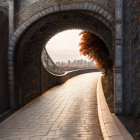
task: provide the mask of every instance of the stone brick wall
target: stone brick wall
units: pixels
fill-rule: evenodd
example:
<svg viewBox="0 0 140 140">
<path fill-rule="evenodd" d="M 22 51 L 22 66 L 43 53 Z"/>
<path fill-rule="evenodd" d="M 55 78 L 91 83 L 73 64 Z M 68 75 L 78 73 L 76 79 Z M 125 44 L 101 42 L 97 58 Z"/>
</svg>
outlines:
<svg viewBox="0 0 140 140">
<path fill-rule="evenodd" d="M 16 83 L 15 88 L 16 93 L 14 99 L 16 103 L 14 108 L 18 108 L 26 104 L 32 100 L 37 97 L 41 94 L 41 56 L 40 43 L 36 38 L 36 36 L 32 36 L 31 40 L 29 42 L 25 42 L 25 44 L 19 44 L 19 47 L 17 48 L 16 55 L 16 65 L 15 74 L 16 80 L 15 78 Z"/>
<path fill-rule="evenodd" d="M 9 55 L 8 54 L 9 61 L 13 56 L 13 58 L 10 62 L 14 61 L 13 69 L 12 70 L 10 66 L 9 76 L 11 74 L 9 82 L 15 85 L 10 87 L 12 88 L 14 87 L 13 93 L 10 92 L 11 96 L 12 96 L 12 100 L 14 103 L 14 109 L 16 109 L 22 106 L 41 94 L 42 93 L 48 89 L 52 87 L 65 81 L 65 78 L 59 79 L 49 74 L 44 74 L 44 70 L 40 68 L 41 62 L 41 51 L 43 47 L 49 39 L 57 33 L 67 29 L 80 29 L 87 30 L 94 33 L 104 40 L 104 41 L 107 45 L 113 60 L 113 46 L 112 48 L 113 40 L 113 28 L 111 31 L 110 27 L 112 27 L 112 23 L 113 21 L 111 19 L 111 23 L 107 23 L 109 22 L 104 18 L 100 16 L 88 11 L 72 11 L 66 12 L 60 12 L 46 16 L 35 22 L 30 27 L 25 29 L 23 34 L 19 37 L 19 32 L 20 32 L 22 28 L 21 28 L 15 33 L 13 33 L 17 36 L 13 39 L 15 39 L 20 38 L 16 44 L 15 48 L 11 49 L 13 47 L 9 46 L 10 50 Z M 25 28 L 25 25 L 21 26 Z M 14 55 L 13 52 L 12 50 L 14 50 Z M 96 15 L 96 19 L 94 16 Z M 99 21 L 102 20 L 103 22 Z"/>
<path fill-rule="evenodd" d="M 140 113 L 140 1 L 138 0 L 132 0 L 131 3 L 130 12 L 131 10 L 131 19 L 130 24 L 131 22 L 131 37 L 130 35 L 131 41 L 131 45 L 130 43 L 131 47 L 131 80 L 132 84 L 131 82 L 132 92 L 132 102 L 134 109 L 135 113 Z"/>
<path fill-rule="evenodd" d="M 115 1 L 116 0 L 66 0 L 47 0 L 26 0 L 24 1 L 20 0 L 16 0 L 15 6 L 16 6 L 15 20 L 16 22 L 15 27 L 18 27 L 27 20 L 31 18 L 32 18 L 33 15 L 35 15 L 44 10 L 53 11 L 53 8 L 58 8 L 63 9 L 64 5 L 65 6 L 71 7 L 72 10 L 74 6 L 78 5 L 77 8 L 78 9 L 80 4 L 81 8 L 79 9 L 82 9 L 87 6 L 88 6 L 90 10 L 90 5 L 93 6 L 92 4 L 95 4 L 107 11 L 112 15 L 114 15 Z M 99 8 L 97 7 L 97 9 L 101 9 Z M 68 9 L 70 9 L 69 7 Z M 102 12 L 101 13 L 102 15 Z"/>
<path fill-rule="evenodd" d="M 16 108 L 17 108 L 26 104 L 43 93 L 44 92 L 54 86 L 61 84 L 71 77 L 81 73 L 89 72 L 90 70 L 74 72 L 71 72 L 67 74 L 59 76 L 51 74 L 45 70 L 41 63 L 41 51 L 45 43 L 54 35 L 58 32 L 67 29 L 74 27 L 73 28 L 83 28 L 87 29 L 87 25 L 91 24 L 93 25 L 88 27 L 92 31 L 93 28 L 96 27 L 96 31 L 105 36 L 108 34 L 112 33 L 104 27 L 100 28 L 97 24 L 97 23 L 101 24 L 98 20 L 95 25 L 95 23 L 96 19 L 92 20 L 93 19 L 87 16 L 85 21 L 85 17 L 84 12 L 80 13 L 81 12 L 69 12 L 71 13 L 64 12 L 66 13 L 61 13 L 52 15 L 45 18 L 39 21 L 30 27 L 24 34 L 19 41 L 16 48 L 16 54 L 15 61 L 16 59 L 15 75 L 16 79 L 14 80 L 16 81 L 15 90 L 14 100 L 16 101 Z M 112 41 L 110 36 L 108 41 L 106 42 L 108 42 Z M 112 48 L 110 45 L 110 50 L 112 50 Z"/>
<path fill-rule="evenodd" d="M 16 77 L 16 93 L 18 93 L 15 98 L 17 105 L 16 103 L 17 108 L 18 108 L 28 103 L 45 92 L 46 91 L 53 87 L 63 83 L 70 78 L 77 75 L 89 72 L 93 72 L 100 71 L 102 70 L 96 70 L 90 69 L 84 70 L 72 71 L 62 75 L 57 75 L 49 73 L 44 67 L 42 63 L 41 64 L 40 47 L 36 47 L 38 46 L 37 41 L 33 46 L 33 44 L 31 45 L 24 49 L 24 52 L 22 58 L 18 56 L 21 56 L 21 53 L 19 49 L 17 56 L 19 59 L 17 60 Z"/>
<path fill-rule="evenodd" d="M 7 0 L 0 0 L 0 11 L 1 11 L 6 15 L 8 15 L 8 5 Z"/>
<path fill-rule="evenodd" d="M 124 98 L 124 108 L 126 113 L 132 112 L 133 113 L 140 112 L 140 1 L 138 0 L 124 0 L 124 23 L 123 21 L 124 27 L 124 38 L 123 57 L 123 80 L 125 81 L 123 86 Z"/>
<path fill-rule="evenodd" d="M 95 72 L 102 72 L 102 70 L 100 69 L 85 69 L 70 71 L 62 75 L 55 75 L 54 73 L 54 75 L 50 73 L 45 69 L 43 65 L 41 65 L 41 93 L 43 93 L 49 89 L 55 86 L 62 84 L 69 79 L 75 76 L 86 73 Z"/>
<path fill-rule="evenodd" d="M 124 103 L 124 110 L 127 114 L 128 113 L 132 111 L 131 100 L 131 74 L 130 76 L 131 68 L 131 60 L 130 43 L 130 24 L 127 24 L 131 21 L 130 20 L 129 5 L 128 0 L 124 0 L 124 8 L 123 13 L 124 13 L 123 17 L 126 17 L 123 20 L 123 24 L 126 26 L 123 26 L 124 43 L 123 47 L 123 51 L 125 55 L 123 55 L 123 81 L 127 81 L 128 82 L 123 82 L 123 93 L 124 97 L 123 95 Z"/>
<path fill-rule="evenodd" d="M 0 11 L 0 116 L 5 112 L 8 110 L 8 97 L 9 99 L 7 89 L 8 88 L 7 83 L 7 57 L 8 41 L 8 18 L 4 13 Z"/>
<path fill-rule="evenodd" d="M 18 55 L 18 49 L 13 48 L 17 45 L 14 44 L 23 32 L 27 31 L 29 26 L 41 18 L 40 22 L 35 26 L 30 28 L 29 32 L 23 38 L 24 42 L 21 46 L 30 48 L 35 43 L 42 47 L 47 40 L 46 37 L 50 38 L 56 33 L 66 29 L 79 28 L 83 29 L 92 31 L 96 33 L 105 41 L 108 46 L 112 56 L 112 59 L 114 59 L 114 48 L 112 47 L 114 36 L 113 32 L 114 30 L 114 16 L 115 0 L 60 0 L 15 0 L 15 27 L 19 29 L 15 33 L 12 39 L 10 46 L 11 51 L 8 56 L 10 62 L 9 67 L 10 83 L 14 84 L 14 80 L 16 80 L 15 87 L 15 91 L 20 95 L 14 95 L 15 100 L 17 100 L 17 105 L 21 105 L 25 102 L 29 102 L 29 100 L 34 98 L 47 89 L 54 85 L 59 83 L 56 79 L 54 82 L 53 76 L 49 84 L 51 85 L 42 86 L 39 83 L 45 84 L 46 79 L 50 79 L 52 75 L 48 74 L 45 78 L 40 79 L 38 74 L 43 75 L 44 71 L 42 68 L 40 69 L 41 64 L 40 59 L 40 47 L 33 49 L 28 49 L 24 51 L 27 53 L 20 52 Z M 123 3 L 123 44 L 123 91 L 124 109 L 125 113 L 134 112 L 132 113 L 140 112 L 140 58 L 140 4 L 139 0 L 124 0 Z M 6 62 L 7 58 L 6 55 L 7 43 L 8 43 L 7 39 L 8 35 L 7 31 L 8 27 L 7 22 L 6 23 L 1 20 L 0 23 L 0 30 L 5 33 L 0 37 L 0 62 L 1 60 L 0 66 L 1 74 L 0 79 L 7 81 L 5 77 L 6 67 Z M 8 107 L 8 97 L 6 89 L 7 89 L 6 84 L 2 83 L 0 85 L 1 98 L 0 99 L 0 106 L 3 106 L 3 102 L 7 103 L 4 110 L 3 108 L 0 112 L 4 112 Z M 0 11 L 2 11 L 7 15 L 8 13 L 7 0 L 0 0 Z M 64 12 L 62 15 L 51 17 L 47 16 L 44 20 L 41 19 L 47 15 L 52 15 L 55 13 L 60 13 L 60 10 Z M 16 49 L 16 56 L 23 56 L 19 59 L 14 59 L 19 63 L 13 62 L 12 63 L 14 55 Z M 14 68 L 16 68 L 15 72 L 17 72 L 16 79 L 14 79 L 12 73 Z M 26 67 L 10 66 L 12 64 L 10 63 L 18 65 L 27 65 L 27 70 Z M 26 89 L 27 86 L 33 84 L 34 82 L 39 84 L 35 84 L 35 87 L 30 86 Z M 74 10 L 65 14 L 64 10 L 69 10 Z M 24 75 L 20 75 L 19 71 L 25 71 Z M 39 89 L 36 93 L 35 88 L 36 86 Z M 22 99 L 21 96 L 25 97 L 23 101 L 18 99 Z M 23 81 L 19 81 L 21 77 L 23 77 Z M 23 88 L 21 82 L 25 82 Z M 34 61 L 36 57 L 39 61 Z M 7 29 L 2 27 L 7 26 Z M 28 75 L 28 72 L 32 74 Z M 27 54 L 29 57 L 26 58 Z M 30 98 L 28 101 L 28 97 Z"/>
<path fill-rule="evenodd" d="M 19 10 L 20 10 L 32 3 L 38 0 L 18 0 L 19 5 L 18 3 L 19 6 Z"/>
<path fill-rule="evenodd" d="M 40 69 L 41 65 L 41 59 L 40 61 L 41 55 L 39 54 L 41 54 L 37 47 L 34 47 L 34 45 L 30 46 L 34 48 L 35 49 L 28 48 L 30 49 L 28 49 L 24 52 L 22 68 L 22 75 L 21 92 L 21 97 L 22 95 L 24 99 L 23 103 L 25 104 L 32 100 L 36 97 L 38 97 L 41 93 L 41 67 Z"/>
<path fill-rule="evenodd" d="M 0 5 L 7 5 L 8 0 L 0 0 Z"/>
</svg>

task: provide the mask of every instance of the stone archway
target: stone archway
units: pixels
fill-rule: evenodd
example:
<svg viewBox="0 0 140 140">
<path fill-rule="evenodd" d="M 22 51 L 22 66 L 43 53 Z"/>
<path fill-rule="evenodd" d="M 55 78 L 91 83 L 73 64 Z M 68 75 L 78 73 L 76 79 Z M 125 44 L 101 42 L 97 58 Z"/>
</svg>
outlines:
<svg viewBox="0 0 140 140">
<path fill-rule="evenodd" d="M 75 28 L 80 28 L 86 30 L 88 30 L 96 34 L 102 39 L 103 39 L 107 46 L 112 46 L 114 39 L 114 24 L 113 26 L 114 21 L 112 16 L 106 11 L 102 8 L 100 6 L 88 3 L 81 5 L 81 2 L 80 4 L 76 4 L 72 7 L 69 7 L 69 5 L 65 5 L 65 8 L 60 10 L 59 7 L 55 6 L 51 8 L 42 11 L 33 16 L 22 24 L 16 31 L 12 37 L 10 41 L 8 56 L 8 63 L 9 83 L 10 105 L 13 110 L 15 107 L 15 97 L 14 93 L 16 89 L 16 77 L 20 77 L 20 74 L 19 76 L 15 76 L 15 71 L 17 70 L 15 60 L 17 61 L 16 56 L 20 54 L 21 53 L 16 54 L 17 50 L 22 52 L 17 45 L 21 46 L 20 45 L 19 40 L 26 40 L 22 42 L 28 42 L 30 37 L 34 34 L 35 36 L 35 31 L 37 31 L 36 25 L 42 20 L 48 17 L 49 15 L 52 16 L 51 13 L 59 13 L 59 11 L 68 11 L 68 13 L 72 12 L 72 11 L 76 10 L 76 13 L 81 14 L 85 14 L 86 19 L 87 18 L 92 18 L 97 21 L 91 25 L 89 23 L 82 26 L 82 22 L 79 22 L 72 25 L 72 24 L 65 26 L 67 27 L 64 26 L 60 28 L 60 26 L 55 29 L 51 35 L 49 31 L 48 38 L 49 38 L 55 34 L 56 33 L 66 29 Z M 122 112 L 122 98 L 119 94 L 119 99 L 117 95 L 116 100 L 116 112 Z M 121 70 L 117 71 L 116 72 L 117 67 L 116 65 L 115 69 L 116 77 L 117 80 L 121 80 Z M 118 82 L 114 82 L 116 83 L 116 92 L 119 88 L 119 93 L 122 94 L 122 91 L 118 84 Z M 42 47 L 45 38 L 46 41 L 46 36 L 42 36 L 44 37 L 43 42 L 40 42 Z M 53 28 L 48 24 L 49 29 L 54 30 L 54 25 Z M 103 33 L 101 28 L 99 31 L 100 26 L 101 27 L 105 29 Z M 43 29 L 43 24 L 40 23 L 42 27 L 42 31 Z M 103 25 L 98 26 L 97 22 L 98 23 Z M 23 49 L 25 45 L 29 46 L 27 44 L 23 45 Z M 20 92 L 20 88 L 19 88 L 17 92 Z M 119 64 L 120 64 L 120 60 L 118 58 L 117 61 L 119 60 Z M 110 37 L 107 38 L 106 34 Z M 64 19 L 66 18 L 67 20 L 67 17 L 63 17 Z M 53 25 L 54 23 L 55 22 L 50 23 Z M 66 22 L 64 22 L 64 25 L 66 25 Z M 23 36 L 26 34 L 25 38 Z M 94 25 L 93 26 L 93 27 L 90 26 Z M 115 27 L 118 28 L 118 26 Z M 95 30 L 99 29 L 98 30 L 98 31 Z M 68 22 L 71 23 L 73 22 Z"/>
</svg>

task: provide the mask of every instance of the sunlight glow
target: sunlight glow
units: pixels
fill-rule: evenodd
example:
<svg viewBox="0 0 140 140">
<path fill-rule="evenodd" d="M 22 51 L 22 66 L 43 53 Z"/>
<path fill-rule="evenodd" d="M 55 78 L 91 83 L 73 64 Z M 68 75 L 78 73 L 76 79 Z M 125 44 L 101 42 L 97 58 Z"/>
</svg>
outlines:
<svg viewBox="0 0 140 140">
<path fill-rule="evenodd" d="M 80 35 L 79 37 L 79 33 L 83 30 L 67 30 L 62 32 L 61 32 L 57 34 L 49 40 L 45 47 L 48 52 L 48 53 L 54 62 L 58 61 L 62 61 L 67 62 L 69 60 L 71 61 L 81 59 L 88 60 L 88 58 L 82 55 L 80 55 L 80 53 L 79 49 L 80 49 L 79 45 L 81 37 Z"/>
</svg>

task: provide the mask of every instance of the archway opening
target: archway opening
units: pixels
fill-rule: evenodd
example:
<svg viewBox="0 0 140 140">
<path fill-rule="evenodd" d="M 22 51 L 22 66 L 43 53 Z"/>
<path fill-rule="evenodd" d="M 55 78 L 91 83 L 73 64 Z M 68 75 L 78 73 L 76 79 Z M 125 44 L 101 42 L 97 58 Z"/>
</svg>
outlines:
<svg viewBox="0 0 140 140">
<path fill-rule="evenodd" d="M 92 14 L 88 11 L 84 11 L 81 10 L 77 11 L 73 11 L 57 12 L 53 14 L 48 15 L 40 19 L 34 23 L 27 29 L 24 32 L 15 47 L 14 62 L 14 76 L 11 78 L 14 78 L 14 86 L 12 86 L 14 93 L 12 93 L 14 97 L 14 104 L 15 108 L 22 106 L 30 101 L 35 98 L 39 96 L 47 90 L 56 85 L 61 84 L 69 78 L 71 77 L 65 74 L 59 75 L 58 75 L 51 73 L 46 70 L 42 64 L 41 59 L 41 55 L 44 48 L 47 42 L 55 35 L 60 32 L 70 29 L 79 29 L 88 31 L 98 36 L 106 45 L 109 51 L 111 59 L 113 60 L 114 58 L 113 38 L 113 34 L 114 32 L 107 26 L 97 18 L 94 17 L 94 14 Z"/>
<path fill-rule="evenodd" d="M 61 74 L 65 72 L 76 70 L 85 69 L 98 69 L 94 60 L 90 60 L 87 56 L 82 55 L 80 52 L 80 45 L 81 37 L 80 33 L 84 30 L 80 30 L 74 29 L 72 30 L 67 30 L 59 33 L 52 37 L 47 43 L 44 48 L 44 53 L 42 53 L 42 59 L 44 67 L 46 67 L 47 70 L 57 74 Z"/>
</svg>

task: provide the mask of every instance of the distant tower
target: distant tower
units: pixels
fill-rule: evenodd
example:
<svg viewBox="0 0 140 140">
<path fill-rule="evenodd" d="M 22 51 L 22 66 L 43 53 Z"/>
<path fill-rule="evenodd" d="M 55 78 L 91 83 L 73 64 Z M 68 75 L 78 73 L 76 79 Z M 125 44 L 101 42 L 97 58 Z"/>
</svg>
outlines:
<svg viewBox="0 0 140 140">
<path fill-rule="evenodd" d="M 68 60 L 68 64 L 70 67 L 71 62 L 72 61 Z"/>
</svg>

